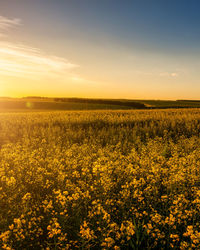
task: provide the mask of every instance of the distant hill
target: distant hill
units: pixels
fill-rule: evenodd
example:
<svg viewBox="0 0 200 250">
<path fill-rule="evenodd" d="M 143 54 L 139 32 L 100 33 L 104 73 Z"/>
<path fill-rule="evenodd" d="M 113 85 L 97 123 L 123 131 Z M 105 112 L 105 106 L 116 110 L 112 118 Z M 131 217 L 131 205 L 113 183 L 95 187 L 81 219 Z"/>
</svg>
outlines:
<svg viewBox="0 0 200 250">
<path fill-rule="evenodd" d="M 19 111 L 28 111 L 30 110 L 34 111 L 66 110 L 106 110 L 111 109 L 115 110 L 135 109 L 155 109 L 178 108 L 200 108 L 200 100 L 177 100 L 173 101 L 165 100 L 139 100 L 117 99 L 104 99 L 82 98 L 53 98 L 29 96 L 30 97 L 18 98 L 0 97 L 0 112 L 14 111 L 12 112 Z"/>
<path fill-rule="evenodd" d="M 145 104 L 144 104 L 140 102 L 129 100 L 124 100 L 118 99 L 120 100 L 110 99 L 98 99 L 80 98 L 55 98 L 54 100 L 55 102 L 70 103 L 76 103 L 93 104 L 110 105 L 114 105 L 126 107 L 133 108 L 141 109 L 146 107 Z"/>
</svg>

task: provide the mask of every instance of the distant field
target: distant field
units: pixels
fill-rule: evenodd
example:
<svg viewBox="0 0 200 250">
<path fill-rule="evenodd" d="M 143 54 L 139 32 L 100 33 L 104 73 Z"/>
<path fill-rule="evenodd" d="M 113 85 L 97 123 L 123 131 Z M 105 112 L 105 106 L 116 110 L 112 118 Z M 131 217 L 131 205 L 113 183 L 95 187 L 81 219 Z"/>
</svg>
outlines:
<svg viewBox="0 0 200 250">
<path fill-rule="evenodd" d="M 81 99 L 67 99 L 63 100 L 58 98 L 54 99 L 47 98 L 45 99 L 24 98 L 22 99 L 0 99 L 0 110 L 1 112 L 6 111 L 23 111 L 30 110 L 34 111 L 41 110 L 100 110 L 104 110 L 108 109 L 112 110 L 119 109 L 138 109 L 145 108 L 145 105 L 141 103 L 137 102 L 129 101 L 111 100 Z"/>
<path fill-rule="evenodd" d="M 0 112 L 22 112 L 31 110 L 31 111 L 66 110 L 114 110 L 137 109 L 144 109 L 167 108 L 200 108 L 200 101 L 196 100 L 179 100 L 175 101 L 157 100 L 137 100 L 115 99 L 97 99 L 75 98 L 43 98 L 29 97 L 27 98 L 0 98 Z"/>
<path fill-rule="evenodd" d="M 177 100 L 173 101 L 163 100 L 142 100 L 138 102 L 144 103 L 146 107 L 159 108 L 183 108 L 181 107 L 188 108 L 196 108 L 200 107 L 200 101 L 194 100 L 195 101 L 189 100 Z"/>
</svg>

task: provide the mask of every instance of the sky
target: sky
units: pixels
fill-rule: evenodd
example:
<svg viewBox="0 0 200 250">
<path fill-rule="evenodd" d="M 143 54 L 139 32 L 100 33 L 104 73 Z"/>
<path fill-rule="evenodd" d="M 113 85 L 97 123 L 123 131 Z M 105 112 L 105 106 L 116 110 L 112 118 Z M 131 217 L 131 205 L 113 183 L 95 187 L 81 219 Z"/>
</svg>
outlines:
<svg viewBox="0 0 200 250">
<path fill-rule="evenodd" d="M 47 96 L 109 98 L 148 99 L 200 99 L 200 0 L 194 0 L 61 0 L 57 1 L 53 0 L 0 0 L 0 96 L 20 97 L 27 96 Z"/>
</svg>

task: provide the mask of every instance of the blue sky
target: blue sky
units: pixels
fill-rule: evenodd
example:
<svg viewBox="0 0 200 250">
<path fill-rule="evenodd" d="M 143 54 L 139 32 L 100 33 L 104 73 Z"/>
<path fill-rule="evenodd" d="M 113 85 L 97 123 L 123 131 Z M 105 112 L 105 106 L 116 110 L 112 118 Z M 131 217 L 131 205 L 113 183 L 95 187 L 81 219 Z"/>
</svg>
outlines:
<svg viewBox="0 0 200 250">
<path fill-rule="evenodd" d="M 3 55 L 0 54 L 1 63 L 4 67 L 0 70 L 0 81 L 2 94 L 17 96 L 29 94 L 67 96 L 123 98 L 168 99 L 197 99 L 200 90 L 199 77 L 200 34 L 199 30 L 200 24 L 200 0 L 127 0 L 123 1 L 117 0 L 62 0 L 58 1 L 52 0 L 21 0 L 17 1 L 7 0 L 0 0 L 0 16 L 8 20 L 19 19 L 21 23 L 5 29 L 0 30 Z M 36 65 L 38 68 L 37 73 L 30 68 L 30 56 L 28 63 L 22 55 L 34 48 L 38 50 L 37 55 L 44 62 L 44 57 L 56 61 L 61 68 L 55 67 L 43 72 L 44 65 Z M 6 50 L 8 45 L 19 52 L 11 58 Z M 13 66 L 8 70 L 4 68 L 8 65 L 8 59 Z M 21 74 L 13 74 L 12 70 L 15 70 L 13 64 Z M 53 76 L 49 74 L 50 70 L 54 72 Z M 36 55 L 32 52 L 32 60 Z M 24 74 L 22 68 L 27 70 Z M 64 59 L 65 65 L 61 66 Z M 26 47 L 26 51 L 22 50 Z"/>
</svg>

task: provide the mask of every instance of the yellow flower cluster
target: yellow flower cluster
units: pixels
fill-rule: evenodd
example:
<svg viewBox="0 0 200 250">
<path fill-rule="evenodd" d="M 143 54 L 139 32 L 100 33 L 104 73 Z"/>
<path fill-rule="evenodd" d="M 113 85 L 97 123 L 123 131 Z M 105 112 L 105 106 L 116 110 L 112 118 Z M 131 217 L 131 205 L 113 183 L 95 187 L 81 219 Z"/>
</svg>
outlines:
<svg viewBox="0 0 200 250">
<path fill-rule="evenodd" d="M 98 111 L 82 111 L 6 114 L 0 114 L 0 249 L 120 249 L 200 249 L 200 111 L 196 109 L 174 109 L 170 110 Z"/>
</svg>

